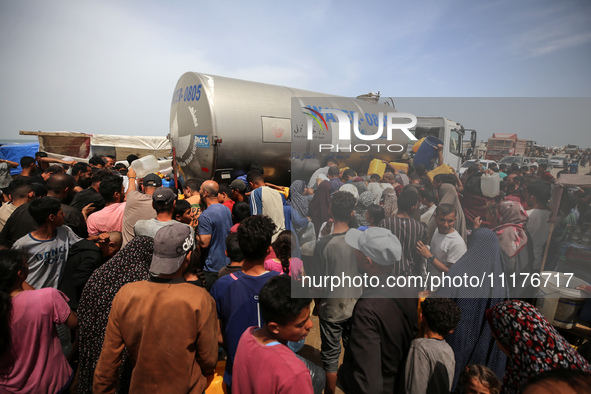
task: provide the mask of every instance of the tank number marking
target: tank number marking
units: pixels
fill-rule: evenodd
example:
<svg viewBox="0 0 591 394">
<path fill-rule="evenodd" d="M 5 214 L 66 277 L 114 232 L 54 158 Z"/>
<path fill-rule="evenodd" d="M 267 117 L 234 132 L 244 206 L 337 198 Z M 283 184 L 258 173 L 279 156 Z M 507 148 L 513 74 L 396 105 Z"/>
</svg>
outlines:
<svg viewBox="0 0 591 394">
<path fill-rule="evenodd" d="M 183 88 L 179 88 L 173 93 L 172 104 L 175 104 L 181 101 L 181 100 L 185 102 L 190 101 L 199 101 L 201 94 L 201 89 L 202 85 L 200 84 L 198 85 L 194 85 Z"/>
<path fill-rule="evenodd" d="M 210 148 L 210 143 L 207 135 L 195 135 L 194 138 L 194 143 L 197 148 Z"/>
</svg>

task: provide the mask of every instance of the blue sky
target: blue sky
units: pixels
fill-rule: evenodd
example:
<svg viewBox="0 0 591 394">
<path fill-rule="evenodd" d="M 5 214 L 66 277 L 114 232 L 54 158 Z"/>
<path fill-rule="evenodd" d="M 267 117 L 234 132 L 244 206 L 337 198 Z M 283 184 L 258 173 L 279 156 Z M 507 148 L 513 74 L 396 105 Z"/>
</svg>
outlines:
<svg viewBox="0 0 591 394">
<path fill-rule="evenodd" d="M 488 114 L 473 121 L 473 111 L 464 113 L 437 106 L 401 108 L 397 97 L 578 97 L 576 108 L 588 107 L 591 88 L 591 1 L 427 1 L 409 2 L 387 1 L 306 1 L 290 2 L 184 1 L 17 1 L 0 0 L 0 76 L 1 102 L 0 131 L 3 138 L 18 138 L 18 130 L 68 130 L 92 133 L 142 135 L 167 135 L 171 97 L 178 78 L 188 70 L 353 97 L 371 91 L 394 97 L 399 109 L 423 115 L 446 116 L 480 131 L 479 138 L 485 138 L 498 129 L 491 125 L 498 115 Z M 552 116 L 567 119 L 562 134 L 545 122 L 530 128 L 527 121 L 562 107 L 547 102 L 507 128 L 548 146 L 572 143 L 589 146 L 590 111 L 573 111 L 567 102 L 563 107 L 572 110 Z"/>
</svg>

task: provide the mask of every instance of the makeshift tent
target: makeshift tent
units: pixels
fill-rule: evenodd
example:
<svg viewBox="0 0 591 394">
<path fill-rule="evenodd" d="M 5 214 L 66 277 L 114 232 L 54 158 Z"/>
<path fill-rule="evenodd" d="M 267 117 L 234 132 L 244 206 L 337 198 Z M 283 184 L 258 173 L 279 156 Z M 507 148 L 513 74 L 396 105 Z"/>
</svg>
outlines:
<svg viewBox="0 0 591 394">
<path fill-rule="evenodd" d="M 552 210 L 552 214 L 550 219 L 551 225 L 549 235 L 547 240 L 543 259 L 540 272 L 544 270 L 545 265 L 551 238 L 555 225 L 556 218 L 558 213 L 563 192 L 565 188 L 576 187 L 591 187 L 591 175 L 567 174 L 563 174 L 555 182 L 552 192 L 552 199 L 553 203 Z"/>
<path fill-rule="evenodd" d="M 57 157 L 62 157 L 66 156 L 71 157 L 79 161 L 82 159 L 87 159 L 94 155 L 106 156 L 107 155 L 114 155 L 117 161 L 124 160 L 130 154 L 134 154 L 140 157 L 148 155 L 153 155 L 159 157 L 171 156 L 171 144 L 167 137 L 149 136 L 105 135 L 65 131 L 53 132 L 31 131 L 20 131 L 20 135 L 34 135 L 38 137 L 40 150 L 53 154 Z"/>
</svg>

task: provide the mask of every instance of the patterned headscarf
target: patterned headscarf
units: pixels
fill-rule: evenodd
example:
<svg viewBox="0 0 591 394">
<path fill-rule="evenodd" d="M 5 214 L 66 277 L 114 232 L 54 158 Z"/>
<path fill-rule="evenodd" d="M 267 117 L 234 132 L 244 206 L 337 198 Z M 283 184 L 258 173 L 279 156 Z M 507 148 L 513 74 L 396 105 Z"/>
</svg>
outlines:
<svg viewBox="0 0 591 394">
<path fill-rule="evenodd" d="M 101 352 L 112 302 L 116 294 L 125 284 L 148 279 L 154 244 L 153 237 L 136 236 L 113 257 L 94 272 L 88 281 L 84 289 L 79 302 L 78 314 L 80 333 L 79 393 L 92 393 L 93 377 L 95 368 Z M 125 350 L 120 370 L 121 376 L 119 388 L 129 387 L 132 367 Z"/>
<path fill-rule="evenodd" d="M 309 204 L 313 196 L 303 195 L 306 185 L 305 181 L 301 180 L 295 180 L 291 185 L 288 199 L 288 203 L 303 217 L 308 217 Z"/>
<path fill-rule="evenodd" d="M 356 206 L 354 210 L 354 214 L 356 219 L 359 226 L 368 226 L 369 224 L 365 218 L 365 214 L 369 206 L 374 203 L 375 195 L 369 191 L 365 191 L 359 195 L 359 198 Z"/>
<path fill-rule="evenodd" d="M 498 215 L 499 225 L 493 229 L 498 238 L 502 250 L 509 258 L 513 257 L 523 249 L 528 241 L 527 235 L 524 226 L 527 220 L 527 214 L 520 203 L 509 200 L 505 200 L 498 204 Z"/>
<path fill-rule="evenodd" d="M 506 357 L 497 346 L 485 317 L 486 310 L 509 297 L 509 288 L 498 285 L 492 286 L 484 284 L 480 286 L 457 287 L 453 285 L 453 279 L 458 276 L 487 278 L 491 275 L 496 279 L 503 274 L 504 269 L 500 246 L 494 233 L 490 229 L 481 228 L 474 231 L 469 240 L 468 250 L 452 267 L 446 275 L 452 279 L 451 283 L 445 283 L 433 294 L 438 297 L 445 297 L 453 300 L 461 310 L 461 318 L 455 330 L 445 338 L 454 351 L 456 364 L 452 390 L 455 390 L 461 371 L 469 364 L 487 365 L 497 376 L 502 377 L 505 367 Z"/>
<path fill-rule="evenodd" d="M 507 349 L 511 355 L 508 359 L 503 384 L 504 393 L 519 393 L 522 386 L 531 378 L 545 371 L 557 369 L 573 369 L 591 372 L 591 365 L 576 351 L 569 344 L 537 309 L 529 303 L 518 300 L 510 300 L 499 303 L 487 311 L 487 318 L 494 334 L 501 345 Z"/>
<path fill-rule="evenodd" d="M 372 204 L 375 199 L 375 195 L 370 191 L 365 191 L 359 195 L 358 202 L 357 206 L 361 208 L 366 209 Z"/>
<path fill-rule="evenodd" d="M 395 216 L 397 212 L 398 208 L 397 203 L 397 195 L 394 188 L 385 188 L 382 193 L 383 202 L 383 206 L 386 218 Z"/>
<path fill-rule="evenodd" d="M 374 182 L 367 184 L 367 190 L 373 193 L 375 197 L 374 202 L 374 204 L 379 205 L 382 196 L 382 192 L 383 190 L 380 183 Z"/>
</svg>

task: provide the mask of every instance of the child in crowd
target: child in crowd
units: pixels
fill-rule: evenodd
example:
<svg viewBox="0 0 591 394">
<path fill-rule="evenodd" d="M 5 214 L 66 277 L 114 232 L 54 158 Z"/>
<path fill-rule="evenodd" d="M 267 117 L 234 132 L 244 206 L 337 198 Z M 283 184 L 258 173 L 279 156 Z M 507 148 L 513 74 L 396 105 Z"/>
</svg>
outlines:
<svg viewBox="0 0 591 394">
<path fill-rule="evenodd" d="M 319 299 L 316 304 L 318 309 L 322 344 L 321 345 L 321 355 L 326 375 L 326 382 L 325 393 L 331 394 L 335 392 L 339 359 L 341 351 L 341 339 L 346 349 L 351 327 L 351 319 L 355 305 L 362 292 L 361 288 L 348 288 L 342 287 L 334 289 L 324 288 L 318 292 Z M 347 275 L 352 277 L 359 274 L 355 251 L 345 240 L 345 236 L 349 228 L 349 224 L 356 201 L 352 194 L 344 191 L 338 191 L 332 195 L 329 208 L 334 224 L 332 234 L 320 239 L 316 245 L 311 275 L 322 275 L 326 276 L 337 275 Z"/>
<path fill-rule="evenodd" d="M 291 298 L 291 279 L 287 276 L 282 275 L 271 278 L 260 291 L 259 302 L 261 310 L 265 323 L 261 328 L 253 327 L 248 328 L 241 337 L 238 346 L 234 363 L 232 390 L 234 394 L 249 393 L 314 393 L 309 370 L 286 345 L 288 341 L 297 342 L 306 337 L 313 325 L 310 316 L 310 298 Z"/>
<path fill-rule="evenodd" d="M 31 201 L 28 207 L 28 211 L 38 225 L 38 229 L 31 232 L 16 241 L 12 247 L 14 249 L 22 250 L 30 255 L 28 262 L 28 271 L 27 284 L 37 289 L 48 287 L 57 288 L 63 272 L 70 248 L 81 239 L 68 227 L 64 225 L 64 213 L 59 200 L 53 197 L 42 197 Z"/>
<path fill-rule="evenodd" d="M 226 206 L 232 211 L 233 205 L 236 203 L 231 199 L 232 191 L 229 185 L 224 183 L 220 183 L 219 187 L 218 198 L 218 202 Z"/>
<path fill-rule="evenodd" d="M 407 358 L 406 369 L 406 393 L 414 394 L 431 393 L 450 393 L 454 377 L 455 363 L 454 353 L 451 347 L 445 342 L 444 337 L 454 331 L 460 318 L 460 310 L 454 302 L 446 298 L 429 297 L 420 304 L 422 312 L 420 316 L 421 333 L 418 338 L 413 341 Z"/>
<path fill-rule="evenodd" d="M 462 391 L 461 392 L 465 394 L 499 394 L 501 389 L 501 382 L 491 370 L 485 366 L 481 365 L 471 364 L 466 367 L 466 369 L 461 372 L 459 380 L 459 386 Z"/>
<path fill-rule="evenodd" d="M 264 264 L 266 270 L 279 272 L 287 275 L 291 275 L 294 279 L 301 279 L 303 267 L 303 263 L 302 260 L 296 257 L 291 257 L 292 253 L 292 246 L 295 242 L 292 231 L 287 230 L 283 230 L 272 245 L 276 258 L 267 259 Z"/>
<path fill-rule="evenodd" d="M 226 254 L 230 260 L 230 264 L 227 265 L 220 270 L 218 274 L 218 278 L 225 276 L 242 269 L 242 262 L 244 258 L 242 252 L 238 243 L 238 238 L 237 233 L 230 233 L 226 239 Z"/>
<path fill-rule="evenodd" d="M 375 204 L 371 204 L 368 208 L 365 214 L 366 221 L 368 222 L 368 227 L 377 227 L 380 222 L 385 218 L 385 214 L 384 210 L 382 206 Z"/>
<path fill-rule="evenodd" d="M 233 226 L 231 229 L 231 233 L 236 233 L 239 225 L 247 217 L 251 216 L 250 209 L 248 203 L 244 202 L 238 202 L 234 204 L 232 210 L 232 214 Z"/>
<path fill-rule="evenodd" d="M 186 200 L 177 200 L 176 203 L 173 214 L 173 219 L 182 223 L 190 225 L 192 221 L 191 210 L 191 204 Z"/>
<path fill-rule="evenodd" d="M 24 284 L 28 271 L 25 254 L 16 250 L 0 250 L 0 392 L 27 392 L 50 393 L 62 392 L 67 389 L 73 377 L 73 372 L 62 350 L 56 329 L 57 324 L 64 324 L 70 329 L 75 329 L 78 325 L 77 317 L 67 304 L 68 299 L 64 294 L 51 287 L 25 292 Z"/>
<path fill-rule="evenodd" d="M 262 322 L 257 298 L 260 291 L 271 277 L 278 275 L 277 272 L 264 270 L 264 261 L 271 248 L 271 239 L 275 231 L 275 224 L 268 216 L 256 215 L 245 219 L 239 224 L 237 236 L 239 245 L 244 257 L 241 270 L 222 277 L 212 287 L 211 294 L 216 302 L 219 321 L 228 355 L 224 377 L 224 381 L 229 387 L 232 383 L 233 363 L 240 338 L 247 328 L 254 325 L 261 326 Z"/>
</svg>

